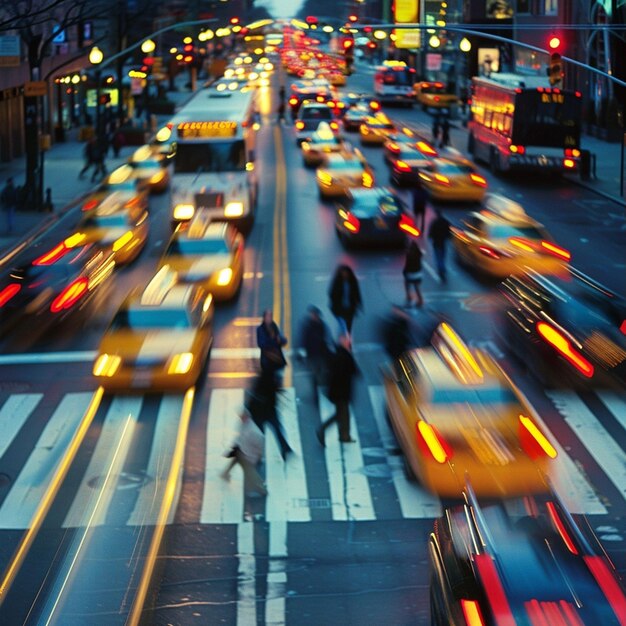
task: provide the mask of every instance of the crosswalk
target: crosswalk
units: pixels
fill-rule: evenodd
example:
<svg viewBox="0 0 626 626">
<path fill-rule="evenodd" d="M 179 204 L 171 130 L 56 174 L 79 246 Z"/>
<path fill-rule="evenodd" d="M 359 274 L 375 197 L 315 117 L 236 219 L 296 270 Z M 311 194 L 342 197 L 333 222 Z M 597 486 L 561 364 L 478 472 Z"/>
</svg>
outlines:
<svg viewBox="0 0 626 626">
<path fill-rule="evenodd" d="M 356 443 L 340 444 L 335 425 L 327 429 L 325 449 L 318 445 L 313 432 L 318 424 L 332 415 L 333 405 L 319 392 L 316 419 L 312 421 L 310 406 L 305 420 L 295 388 L 289 387 L 280 394 L 279 413 L 289 442 L 295 453 L 283 460 L 274 433 L 269 429 L 265 441 L 265 460 L 262 468 L 269 495 L 255 505 L 267 522 L 307 523 L 319 518 L 321 509 L 325 519 L 336 521 L 365 521 L 391 519 L 433 519 L 442 514 L 441 500 L 407 478 L 398 445 L 385 416 L 383 386 L 369 384 L 367 396 L 351 409 L 351 434 Z M 92 437 L 92 443 L 77 477 L 61 524 L 65 528 L 93 525 L 135 526 L 154 523 L 155 477 L 175 438 L 182 397 L 166 395 L 158 399 L 116 396 L 105 405 Z M 609 499 L 613 511 L 626 509 L 626 395 L 598 391 L 591 401 L 572 391 L 549 391 L 546 395 L 569 429 L 565 442 L 555 441 L 558 454 L 552 477 L 555 488 L 572 513 L 606 515 Z M 0 474 L 7 458 L 15 457 L 15 446 L 24 447 L 30 421 L 35 419 L 46 422 L 31 447 L 11 483 L 0 488 L 0 529 L 26 529 L 91 399 L 91 393 L 69 393 L 59 398 L 57 406 L 49 406 L 43 393 L 23 393 L 0 397 Z M 233 442 L 244 397 L 244 388 L 218 388 L 211 391 L 206 419 L 201 497 L 191 514 L 193 522 L 203 524 L 239 524 L 249 516 L 250 498 L 245 492 L 242 470 L 236 465 L 227 481 L 220 475 L 227 463 L 224 453 Z M 119 481 L 106 481 L 111 474 L 136 477 L 121 487 Z M 89 505 L 96 496 L 101 499 L 97 508 Z M 109 492 L 103 495 L 98 488 L 110 484 Z"/>
</svg>

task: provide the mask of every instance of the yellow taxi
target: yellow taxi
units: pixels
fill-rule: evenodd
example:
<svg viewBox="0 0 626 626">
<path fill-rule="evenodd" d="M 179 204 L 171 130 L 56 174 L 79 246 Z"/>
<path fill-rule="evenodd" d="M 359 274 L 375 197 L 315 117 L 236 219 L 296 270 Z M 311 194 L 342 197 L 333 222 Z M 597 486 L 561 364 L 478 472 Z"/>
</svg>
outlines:
<svg viewBox="0 0 626 626">
<path fill-rule="evenodd" d="M 375 182 L 373 169 L 368 164 L 359 150 L 352 152 L 344 152 L 328 155 L 325 163 L 316 170 L 316 177 L 319 194 L 322 199 L 345 196 L 348 189 L 355 187 L 373 187 Z"/>
<path fill-rule="evenodd" d="M 557 452 L 551 441 L 551 436 L 521 392 L 492 358 L 478 350 L 472 350 L 445 321 L 436 328 L 430 346 L 411 350 L 383 369 L 387 409 L 393 429 L 404 453 L 408 477 L 417 478 L 425 488 L 443 497 L 459 497 L 468 477 L 478 496 L 503 497 L 544 491 Z"/>
<path fill-rule="evenodd" d="M 302 153 L 303 162 L 306 167 L 316 167 L 322 164 L 326 159 L 329 154 L 341 152 L 344 148 L 343 141 L 337 137 L 327 122 L 321 122 L 318 127 L 309 140 L 303 141 L 300 145 Z"/>
<path fill-rule="evenodd" d="M 115 171 L 103 181 L 95 192 L 86 197 L 81 207 L 83 212 L 91 212 L 102 206 L 107 212 L 127 208 L 146 210 L 148 206 L 148 187 L 143 183 L 139 183 L 132 174 L 132 168 L 126 167 L 114 177 Z"/>
<path fill-rule="evenodd" d="M 442 82 L 436 81 L 423 81 L 414 84 L 414 88 L 417 100 L 422 106 L 423 110 L 430 108 L 441 109 L 450 107 L 458 103 L 458 98 L 455 94 L 448 92 L 446 85 Z"/>
<path fill-rule="evenodd" d="M 359 129 L 361 143 L 367 145 L 383 145 L 387 138 L 391 135 L 397 133 L 396 127 L 386 115 L 382 112 L 372 116 L 366 117 Z"/>
<path fill-rule="evenodd" d="M 543 225 L 530 217 L 520 205 L 505 197 L 495 194 L 488 194 L 485 198 L 483 209 L 469 214 L 463 221 L 460 228 L 455 227 L 451 229 L 455 251 L 460 262 L 470 268 L 497 278 L 504 278 L 530 269 L 542 274 L 565 275 L 571 258 L 571 253 L 553 240 Z"/>
<path fill-rule="evenodd" d="M 122 391 L 156 391 L 185 390 L 195 384 L 203 371 L 213 340 L 212 324 L 214 313 L 213 298 L 202 287 L 177 283 L 176 276 L 169 268 L 162 268 L 143 290 L 135 291 L 124 301 L 101 340 L 91 373 L 105 390 Z"/>
<path fill-rule="evenodd" d="M 342 71 L 338 69 L 329 71 L 325 76 L 331 85 L 335 87 L 342 87 L 346 85 L 346 77 Z"/>
<path fill-rule="evenodd" d="M 419 178 L 422 185 L 433 199 L 444 201 L 480 202 L 485 195 L 488 185 L 487 181 L 476 169 L 472 162 L 461 157 L 440 157 L 431 158 L 427 165 L 419 173 Z"/>
<path fill-rule="evenodd" d="M 212 294 L 217 302 L 234 298 L 239 292 L 243 276 L 244 239 L 232 224 L 221 222 L 212 222 L 211 217 L 206 211 L 199 211 L 188 226 L 182 224 L 176 229 L 160 262 L 159 267 L 169 266 L 177 272 L 180 282 L 199 284 Z"/>
<path fill-rule="evenodd" d="M 115 254 L 115 260 L 118 265 L 129 264 L 138 256 L 145 246 L 148 237 L 149 227 L 148 211 L 138 206 L 124 207 L 120 208 L 107 203 L 103 203 L 85 215 L 78 224 L 75 236 L 80 237 L 87 242 L 96 242 L 102 246 L 112 249 Z"/>
<path fill-rule="evenodd" d="M 141 146 L 133 155 L 128 163 L 133 168 L 133 176 L 137 179 L 146 182 L 150 191 L 156 193 L 164 193 L 169 186 L 170 180 L 169 168 L 167 166 L 167 158 L 163 155 L 157 154 L 148 146 Z"/>
</svg>

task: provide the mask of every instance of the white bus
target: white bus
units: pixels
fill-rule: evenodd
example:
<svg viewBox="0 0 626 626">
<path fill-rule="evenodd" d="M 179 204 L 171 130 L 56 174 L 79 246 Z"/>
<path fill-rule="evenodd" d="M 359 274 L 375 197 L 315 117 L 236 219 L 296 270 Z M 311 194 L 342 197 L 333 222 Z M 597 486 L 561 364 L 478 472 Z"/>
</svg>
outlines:
<svg viewBox="0 0 626 626">
<path fill-rule="evenodd" d="M 171 185 L 172 226 L 191 219 L 197 210 L 207 210 L 213 214 L 215 220 L 232 222 L 241 230 L 249 230 L 253 223 L 257 197 L 257 181 L 254 166 L 255 155 L 256 115 L 255 90 L 245 87 L 241 89 L 230 89 L 226 83 L 219 83 L 216 87 L 204 88 L 172 119 L 172 130 L 176 135 L 174 163 L 174 174 Z"/>
</svg>

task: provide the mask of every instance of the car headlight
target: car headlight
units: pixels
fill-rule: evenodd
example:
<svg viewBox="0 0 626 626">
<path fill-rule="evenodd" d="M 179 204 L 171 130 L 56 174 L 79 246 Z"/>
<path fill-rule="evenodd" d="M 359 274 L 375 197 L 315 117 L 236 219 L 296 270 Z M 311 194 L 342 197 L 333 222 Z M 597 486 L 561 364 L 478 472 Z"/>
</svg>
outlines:
<svg viewBox="0 0 626 626">
<path fill-rule="evenodd" d="M 115 253 L 120 250 L 132 240 L 133 236 L 132 231 L 127 231 L 114 242 L 112 248 Z"/>
<path fill-rule="evenodd" d="M 195 211 L 195 207 L 191 204 L 177 204 L 174 209 L 173 214 L 173 218 L 176 220 L 188 220 L 192 218 Z"/>
<path fill-rule="evenodd" d="M 331 184 L 333 179 L 331 175 L 325 172 L 318 172 L 317 176 L 319 183 L 325 185 L 329 185 Z"/>
<path fill-rule="evenodd" d="M 242 202 L 238 201 L 232 201 L 234 202 L 229 202 L 225 205 L 224 210 L 224 217 L 238 217 L 243 215 L 244 211 L 244 207 Z"/>
<path fill-rule="evenodd" d="M 122 362 L 121 357 L 114 355 L 110 355 L 106 353 L 102 353 L 95 361 L 92 371 L 93 375 L 99 377 L 112 377 L 118 370 Z"/>
<path fill-rule="evenodd" d="M 175 355 L 170 359 L 167 374 L 184 374 L 188 373 L 192 366 L 194 357 L 192 353 L 188 352 L 184 352 Z"/>
<path fill-rule="evenodd" d="M 217 285 L 221 286 L 225 286 L 229 284 L 232 280 L 233 272 L 231 268 L 225 268 L 219 271 L 217 278 Z"/>
<path fill-rule="evenodd" d="M 150 178 L 150 183 L 152 184 L 156 184 L 162 181 L 164 177 L 164 172 L 159 172 L 155 174 Z"/>
</svg>

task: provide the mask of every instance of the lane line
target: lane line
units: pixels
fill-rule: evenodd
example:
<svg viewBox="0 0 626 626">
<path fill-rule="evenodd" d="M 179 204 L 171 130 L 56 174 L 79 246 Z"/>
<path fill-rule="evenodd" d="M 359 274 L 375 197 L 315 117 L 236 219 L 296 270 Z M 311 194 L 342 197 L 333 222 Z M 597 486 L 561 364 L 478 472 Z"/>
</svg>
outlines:
<svg viewBox="0 0 626 626">
<path fill-rule="evenodd" d="M 626 429 L 626 398 L 613 392 L 606 391 L 604 392 L 599 392 L 598 394 L 601 400 L 607 408 L 624 429 Z"/>
<path fill-rule="evenodd" d="M 41 393 L 34 394 L 16 394 L 9 397 L 0 410 L 0 458 L 2 458 L 6 451 L 10 446 L 14 439 L 43 397 Z"/>
<path fill-rule="evenodd" d="M 239 558 L 237 596 L 237 626 L 249 626 L 257 623 L 256 600 L 256 566 L 254 540 L 254 524 L 250 522 L 240 522 L 237 529 L 237 553 Z"/>
<path fill-rule="evenodd" d="M 286 621 L 286 601 L 285 597 L 287 585 L 286 561 L 287 553 L 287 522 L 270 522 L 269 527 L 269 569 L 267 577 L 267 590 L 265 610 L 265 626 L 284 626 Z"/>
<path fill-rule="evenodd" d="M 431 494 L 414 482 L 409 481 L 404 470 L 402 452 L 398 454 L 388 454 L 387 462 L 391 470 L 392 478 L 403 517 L 407 519 L 432 519 L 440 517 L 442 513 L 442 509 L 440 501 L 437 497 Z M 383 446 L 386 451 L 400 448 L 394 434 L 385 417 L 383 408 L 385 403 L 384 387 L 380 385 L 370 385 L 368 389 L 373 412 Z"/>
</svg>

